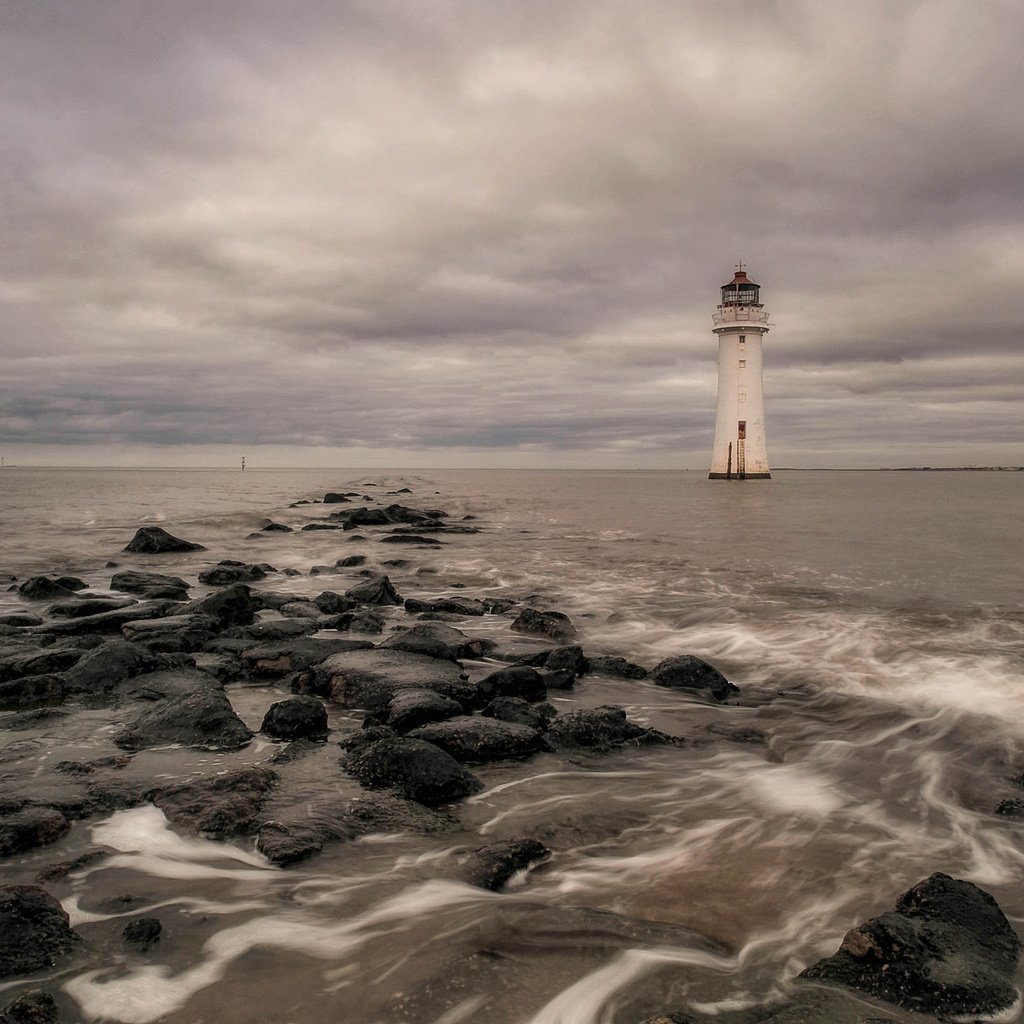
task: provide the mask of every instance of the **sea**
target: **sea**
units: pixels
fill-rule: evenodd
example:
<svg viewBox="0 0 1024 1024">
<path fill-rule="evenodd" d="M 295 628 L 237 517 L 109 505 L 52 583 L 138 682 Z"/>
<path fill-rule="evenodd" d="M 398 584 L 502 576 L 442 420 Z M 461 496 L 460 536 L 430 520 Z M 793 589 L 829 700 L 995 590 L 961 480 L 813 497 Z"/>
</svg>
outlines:
<svg viewBox="0 0 1024 1024">
<path fill-rule="evenodd" d="M 41 868 L 100 848 L 107 855 L 48 885 L 84 939 L 72 959 L 42 978 L 72 1021 L 412 1024 L 633 1024 L 662 1011 L 720 1014 L 788 999 L 801 969 L 835 951 L 849 927 L 890 909 L 900 893 L 937 870 L 972 881 L 993 895 L 1019 933 L 1024 934 L 1024 824 L 995 807 L 1024 795 L 1024 594 L 1021 472 L 777 471 L 771 481 L 709 481 L 702 472 L 643 471 L 15 469 L 0 470 L 0 614 L 26 605 L 4 582 L 43 572 L 72 573 L 105 593 L 115 566 L 152 568 L 194 581 L 201 569 L 222 558 L 264 562 L 302 575 L 273 574 L 259 586 L 307 595 L 350 587 L 356 576 L 309 576 L 310 567 L 365 552 L 372 568 L 384 559 L 374 541 L 327 532 L 257 533 L 270 520 L 296 527 L 327 514 L 323 505 L 293 503 L 345 489 L 472 519 L 481 532 L 448 537 L 440 548 L 402 551 L 410 564 L 386 570 L 403 597 L 509 597 L 566 613 L 588 654 L 617 655 L 647 667 L 680 653 L 707 659 L 741 690 L 727 706 L 637 680 L 584 675 L 573 690 L 551 694 L 556 710 L 616 704 L 633 720 L 684 739 L 682 744 L 567 756 L 553 753 L 477 769 L 485 790 L 450 809 L 459 827 L 441 835 L 378 835 L 328 846 L 319 856 L 283 869 L 269 864 L 246 838 L 220 843 L 180 832 L 149 804 L 78 822 L 59 843 L 0 861 L 0 881 L 32 884 Z M 9 730 L 14 712 L 0 713 L 0 783 L 43 773 L 54 760 L 114 754 L 115 709 L 88 709 L 72 742 L 45 723 Z M 459 881 L 459 865 L 480 844 L 535 835 L 553 851 L 550 859 L 496 894 Z M 331 706 L 331 737 L 322 752 L 288 766 L 288 791 L 308 801 L 360 793 L 339 765 L 339 741 L 361 727 L 361 711 Z M 139 752 L 125 777 L 179 780 L 269 759 L 278 746 L 260 736 L 239 756 L 175 748 Z M 139 526 L 156 524 L 207 547 L 202 553 L 136 557 L 121 552 Z M 253 730 L 283 691 L 260 680 L 228 682 L 233 707 Z M 509 631 L 510 615 L 486 615 L 452 623 L 514 655 L 531 642 Z M 160 917 L 162 938 L 145 956 L 128 951 L 118 937 L 127 920 Z M 41 980 L 0 982 L 0 1005 Z M 484 660 L 466 665 L 472 679 L 501 666 Z M 875 1015 L 911 1020 L 889 1006 Z"/>
</svg>

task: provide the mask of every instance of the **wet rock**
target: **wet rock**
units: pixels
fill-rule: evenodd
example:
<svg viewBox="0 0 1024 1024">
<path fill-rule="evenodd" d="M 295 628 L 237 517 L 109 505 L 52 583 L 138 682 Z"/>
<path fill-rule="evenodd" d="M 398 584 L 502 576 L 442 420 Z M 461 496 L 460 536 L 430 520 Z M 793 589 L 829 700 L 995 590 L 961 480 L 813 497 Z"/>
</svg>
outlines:
<svg viewBox="0 0 1024 1024">
<path fill-rule="evenodd" d="M 352 496 L 358 496 L 353 492 L 327 492 L 322 499 L 323 504 L 345 503 L 349 502 Z"/>
<path fill-rule="evenodd" d="M 122 936 L 125 944 L 140 952 L 147 952 L 160 938 L 162 931 L 162 925 L 159 919 L 154 917 L 145 917 L 129 922 L 122 931 Z"/>
<path fill-rule="evenodd" d="M 315 739 L 326 738 L 328 731 L 328 718 L 326 710 L 320 700 L 311 696 L 299 695 L 275 703 L 267 710 L 260 728 L 261 732 L 275 739 L 293 740 L 302 738 Z"/>
<path fill-rule="evenodd" d="M 722 737 L 732 742 L 753 745 L 762 745 L 768 742 L 768 735 L 761 730 L 750 726 L 740 725 L 734 725 L 726 723 L 711 723 L 705 727 L 708 732 Z"/>
<path fill-rule="evenodd" d="M 299 532 L 308 532 L 328 530 L 342 530 L 342 524 L 322 522 L 314 522 L 303 525 Z"/>
<path fill-rule="evenodd" d="M 339 568 L 357 567 L 365 564 L 367 560 L 367 556 L 363 554 L 355 554 L 340 558 L 336 561 L 335 565 Z"/>
<path fill-rule="evenodd" d="M 543 747 L 543 739 L 540 733 L 527 726 L 485 717 L 464 715 L 418 727 L 409 733 L 410 737 L 432 743 L 448 753 L 459 762 L 477 764 L 500 760 L 521 759 L 531 755 Z"/>
<path fill-rule="evenodd" d="M 73 859 L 48 865 L 40 870 L 35 877 L 38 882 L 43 883 L 66 878 L 71 873 L 106 856 L 108 851 L 92 850 Z"/>
<path fill-rule="evenodd" d="M 484 602 L 476 599 L 458 596 L 445 596 L 439 598 L 427 600 L 413 599 L 406 599 L 405 604 L 406 611 L 410 613 L 438 612 L 464 616 L 482 616 L 487 612 Z"/>
<path fill-rule="evenodd" d="M 149 791 L 146 796 L 164 812 L 169 821 L 191 831 L 218 838 L 253 831 L 269 792 L 277 782 L 278 775 L 270 769 L 258 767 L 245 767 L 207 778 Z"/>
<path fill-rule="evenodd" d="M 65 692 L 71 694 L 108 692 L 124 679 L 167 667 L 167 659 L 127 640 L 115 640 L 86 654 L 71 668 L 66 671 L 63 678 Z"/>
<path fill-rule="evenodd" d="M 153 554 L 207 550 L 204 546 L 175 537 L 160 527 L 151 526 L 139 528 L 133 538 L 123 550 L 124 552 Z"/>
<path fill-rule="evenodd" d="M 67 586 L 52 577 L 40 575 L 28 578 L 17 586 L 17 593 L 26 600 L 54 600 L 73 597 L 75 592 L 73 588 Z"/>
<path fill-rule="evenodd" d="M 422 725 L 455 717 L 464 714 L 465 708 L 457 701 L 430 690 L 412 689 L 398 692 L 392 698 L 386 708 L 385 723 L 399 734 L 403 734 Z"/>
<path fill-rule="evenodd" d="M 140 602 L 125 608 L 67 620 L 49 622 L 37 629 L 48 634 L 58 636 L 82 636 L 98 634 L 111 634 L 120 632 L 127 623 L 162 617 L 180 610 L 180 605 L 170 600 L 155 600 Z"/>
<path fill-rule="evenodd" d="M 547 699 L 547 691 L 543 678 L 535 669 L 527 666 L 511 666 L 487 675 L 475 684 L 483 702 L 488 702 L 500 696 L 517 697 L 527 701 L 538 701 Z"/>
<path fill-rule="evenodd" d="M 809 967 L 800 977 L 839 984 L 917 1012 L 956 1016 L 992 1015 L 1010 1008 L 1018 998 L 1013 982 L 1022 944 L 993 898 L 974 884 L 937 872 L 900 896 L 893 911 L 867 921 L 848 932 L 836 954 Z"/>
<path fill-rule="evenodd" d="M 476 850 L 463 861 L 463 877 L 466 882 L 493 891 L 500 891 L 513 876 L 550 856 L 551 851 L 536 839 L 522 837 L 491 843 Z"/>
<path fill-rule="evenodd" d="M 475 690 L 466 680 L 458 666 L 450 662 L 410 652 L 376 648 L 333 654 L 311 670 L 313 691 L 347 706 L 380 709 L 401 689 L 425 689 L 444 694 L 464 704 L 475 700 Z"/>
<path fill-rule="evenodd" d="M 47 613 L 56 617 L 75 618 L 128 608 L 138 603 L 136 599 L 130 598 L 105 598 L 101 597 L 91 598 L 77 596 L 72 600 L 59 602 L 47 608 Z"/>
<path fill-rule="evenodd" d="M 438 510 L 418 510 L 397 504 L 393 504 L 383 508 L 371 508 L 361 507 L 332 513 L 332 518 L 342 522 L 347 529 L 363 526 L 401 524 L 414 524 L 429 523 L 440 518 L 444 518 L 446 514 Z"/>
<path fill-rule="evenodd" d="M 127 623 L 121 629 L 126 639 L 153 652 L 187 652 L 200 650 L 216 636 L 217 624 L 210 616 L 185 614 Z"/>
<path fill-rule="evenodd" d="M 525 656 L 517 660 L 517 664 L 538 668 L 544 668 L 551 672 L 568 671 L 577 676 L 582 675 L 589 671 L 589 662 L 579 644 L 561 647 L 546 649 Z"/>
<path fill-rule="evenodd" d="M 296 618 L 314 620 L 319 620 L 324 616 L 311 600 L 299 598 L 284 605 L 279 610 L 282 616 L 289 618 Z"/>
<path fill-rule="evenodd" d="M 550 637 L 554 639 L 570 639 L 576 636 L 576 630 L 568 616 L 562 613 L 554 611 L 543 611 L 530 608 L 523 608 L 509 627 L 513 630 L 530 634 Z"/>
<path fill-rule="evenodd" d="M 75 665 L 83 656 L 83 651 L 70 647 L 30 647 L 26 646 L 19 649 L 10 650 L 5 654 L 0 653 L 0 682 L 32 676 L 59 673 Z"/>
<path fill-rule="evenodd" d="M 409 799 L 430 805 L 451 802 L 480 791 L 484 784 L 448 754 L 432 743 L 406 737 L 388 738 L 378 740 L 345 760 L 344 765 L 347 771 L 369 788 L 393 788 Z"/>
<path fill-rule="evenodd" d="M 395 634 L 377 646 L 382 649 L 407 651 L 434 658 L 457 662 L 458 659 L 451 647 L 432 633 L 414 627 Z"/>
<path fill-rule="evenodd" d="M 577 677 L 575 673 L 567 669 L 564 669 L 552 672 L 546 672 L 542 673 L 542 680 L 547 690 L 567 691 L 574 688 L 576 683 Z"/>
<path fill-rule="evenodd" d="M 171 698 L 142 714 L 115 736 L 114 742 L 123 749 L 135 750 L 174 743 L 205 749 L 232 750 L 247 745 L 254 735 L 235 713 L 226 695 L 218 690 L 202 690 Z"/>
<path fill-rule="evenodd" d="M 24 627 L 29 626 L 37 626 L 42 624 L 44 620 L 38 616 L 26 613 L 13 613 L 0 615 L 0 626 Z"/>
<path fill-rule="evenodd" d="M 304 859 L 319 852 L 330 842 L 351 841 L 362 836 L 381 833 L 394 834 L 405 832 L 432 834 L 450 831 L 457 827 L 457 821 L 447 815 L 392 794 L 380 793 L 370 798 L 360 798 L 344 801 L 314 801 L 303 818 L 267 821 L 261 826 L 256 842 L 257 849 L 273 863 L 284 865 Z"/>
<path fill-rule="evenodd" d="M 140 594 L 149 598 L 171 598 L 181 594 L 181 599 L 185 599 L 189 586 L 184 580 L 178 577 L 138 570 L 125 570 L 114 574 L 111 579 L 110 589 L 128 593 Z"/>
<path fill-rule="evenodd" d="M 0 815 L 0 857 L 4 857 L 30 849 L 55 842 L 68 832 L 70 824 L 66 817 L 59 811 L 51 807 L 27 807 L 11 814 Z"/>
<path fill-rule="evenodd" d="M 258 677 L 279 677 L 290 673 L 303 671 L 336 653 L 368 649 L 374 646 L 368 641 L 343 638 L 316 638 L 303 636 L 294 639 L 263 644 L 244 650 L 241 656 L 241 661 L 251 674 Z"/>
<path fill-rule="evenodd" d="M 251 624 L 260 606 L 247 585 L 243 583 L 236 583 L 198 600 L 192 601 L 183 609 L 184 613 L 211 616 L 221 629 Z"/>
<path fill-rule="evenodd" d="M 48 674 L 43 674 L 23 677 L 13 680 L 0 683 L 0 710 L 50 706 L 61 703 L 64 698 L 64 687 L 61 677 Z"/>
<path fill-rule="evenodd" d="M 675 744 L 680 741 L 656 730 L 646 728 L 629 721 L 623 708 L 605 705 L 596 708 L 576 710 L 557 717 L 548 728 L 548 743 L 557 748 L 582 748 L 603 752 L 625 745 Z"/>
<path fill-rule="evenodd" d="M 388 577 L 384 575 L 382 576 L 369 578 L 346 591 L 346 597 L 358 603 L 377 605 L 399 605 L 403 603 Z"/>
<path fill-rule="evenodd" d="M 592 655 L 588 657 L 589 668 L 591 672 L 626 679 L 642 679 L 647 677 L 648 673 L 646 669 L 621 657 L 613 656 Z"/>
<path fill-rule="evenodd" d="M 418 534 L 399 534 L 395 533 L 380 538 L 380 543 L 395 544 L 405 544 L 421 546 L 442 546 L 443 542 L 435 538 Z"/>
<path fill-rule="evenodd" d="M 997 806 L 994 813 L 998 815 L 1014 818 L 1024 818 L 1024 800 L 1017 798 L 1009 798 L 1001 801 Z"/>
<path fill-rule="evenodd" d="M 739 688 L 730 683 L 721 673 L 704 660 L 692 655 L 683 655 L 665 659 L 652 669 L 647 678 L 660 687 L 698 691 L 717 701 L 721 701 L 738 693 Z"/>
<path fill-rule="evenodd" d="M 335 620 L 331 628 L 343 631 L 372 634 L 379 634 L 383 632 L 386 622 L 380 613 L 372 610 L 362 610 L 364 611 L 348 612 L 344 613 Z"/>
<path fill-rule="evenodd" d="M 488 614 L 494 614 L 498 615 L 505 614 L 513 609 L 518 603 L 515 599 L 509 598 L 485 598 L 482 602 Z"/>
<path fill-rule="evenodd" d="M 262 566 L 229 559 L 221 561 L 216 565 L 199 573 L 198 578 L 199 582 L 210 586 L 223 587 L 238 583 L 247 583 L 265 578 L 267 574 Z"/>
<path fill-rule="evenodd" d="M 0 977 L 19 976 L 52 967 L 70 951 L 79 938 L 69 925 L 69 918 L 57 900 L 44 890 L 35 886 L 7 885 L 0 887 Z"/>
<path fill-rule="evenodd" d="M 354 602 L 350 599 L 332 591 L 325 591 L 314 597 L 313 602 L 322 613 L 330 615 L 335 615 L 343 613 L 352 609 Z"/>
<path fill-rule="evenodd" d="M 482 715 L 506 722 L 523 725 L 540 732 L 545 732 L 556 715 L 555 709 L 548 703 L 533 705 L 520 698 L 503 696 L 495 698 L 482 710 Z"/>
<path fill-rule="evenodd" d="M 311 623 L 306 620 L 280 618 L 254 622 L 246 626 L 230 627 L 222 632 L 219 638 L 208 645 L 207 650 L 233 650 L 239 653 L 255 645 L 281 642 L 284 643 L 307 636 L 311 631 Z"/>
<path fill-rule="evenodd" d="M 0 1012 L 0 1024 L 58 1024 L 59 1014 L 54 998 L 47 993 L 39 990 L 33 990 L 21 996 Z"/>
</svg>

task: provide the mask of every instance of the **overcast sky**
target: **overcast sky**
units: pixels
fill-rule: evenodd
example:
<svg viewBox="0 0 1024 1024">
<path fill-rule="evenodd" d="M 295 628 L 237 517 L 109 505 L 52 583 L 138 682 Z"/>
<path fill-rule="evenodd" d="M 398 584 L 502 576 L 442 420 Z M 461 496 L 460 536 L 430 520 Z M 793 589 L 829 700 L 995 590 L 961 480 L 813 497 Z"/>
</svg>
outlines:
<svg viewBox="0 0 1024 1024">
<path fill-rule="evenodd" d="M 775 325 L 764 342 L 768 450 L 773 466 L 1024 464 L 1024 59 L 1024 5 L 1018 0 L 762 0 L 399 0 L 4 0 L 0 10 L 0 451 L 11 464 L 225 464 L 373 466 L 625 466 L 706 469 L 710 455 L 716 393 L 716 345 L 710 317 L 737 260 L 744 260 Z"/>
</svg>

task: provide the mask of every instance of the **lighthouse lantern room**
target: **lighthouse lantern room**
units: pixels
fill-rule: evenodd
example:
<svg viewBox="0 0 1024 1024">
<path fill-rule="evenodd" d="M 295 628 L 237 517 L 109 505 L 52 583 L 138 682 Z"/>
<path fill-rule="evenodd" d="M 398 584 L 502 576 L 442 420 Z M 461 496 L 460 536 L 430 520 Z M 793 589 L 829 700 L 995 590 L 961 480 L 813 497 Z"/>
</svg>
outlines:
<svg viewBox="0 0 1024 1024">
<path fill-rule="evenodd" d="M 732 480 L 770 479 L 765 430 L 762 373 L 762 338 L 769 331 L 768 318 L 759 300 L 760 287 L 746 276 L 744 265 L 739 263 L 733 280 L 721 288 L 721 301 L 713 318 L 713 331 L 718 337 L 718 397 L 714 444 L 709 478 Z"/>
</svg>

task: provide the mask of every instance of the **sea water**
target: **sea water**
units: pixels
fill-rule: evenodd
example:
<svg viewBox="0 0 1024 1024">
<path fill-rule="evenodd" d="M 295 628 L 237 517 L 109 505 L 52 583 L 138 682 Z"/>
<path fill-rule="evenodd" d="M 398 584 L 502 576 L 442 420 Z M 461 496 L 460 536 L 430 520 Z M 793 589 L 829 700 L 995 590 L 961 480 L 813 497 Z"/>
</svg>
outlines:
<svg viewBox="0 0 1024 1024">
<path fill-rule="evenodd" d="M 486 790 L 452 809 L 461 828 L 444 836 L 382 836 L 329 847 L 318 857 L 282 870 L 266 863 L 247 840 L 220 844 L 178 834 L 151 804 L 80 822 L 58 844 L 0 862 L 3 881 L 31 882 L 41 866 L 99 848 L 106 856 L 47 886 L 64 904 L 85 942 L 50 985 L 82 1019 L 132 1022 L 200 1020 L 444 1024 L 487 1019 L 498 1024 L 631 1024 L 659 1010 L 728 1009 L 784 996 L 801 968 L 834 950 L 848 927 L 890 908 L 899 893 L 936 870 L 972 880 L 992 893 L 1019 930 L 1024 920 L 1024 826 L 992 812 L 1001 799 L 1024 795 L 1012 779 L 1024 769 L 1024 643 L 1019 526 L 1024 474 L 967 472 L 779 472 L 772 481 L 713 482 L 696 473 L 555 471 L 53 470 L 0 470 L 0 574 L 74 573 L 102 592 L 116 563 L 194 578 L 203 567 L 227 556 L 301 571 L 260 585 L 307 595 L 351 586 L 356 578 L 307 576 L 310 566 L 365 552 L 372 568 L 396 553 L 334 532 L 250 535 L 269 519 L 296 527 L 326 513 L 324 506 L 291 503 L 342 489 L 473 518 L 481 533 L 449 537 L 438 550 L 404 549 L 408 566 L 387 569 L 403 597 L 448 593 L 528 599 L 571 616 L 587 653 L 619 655 L 645 666 L 684 652 L 708 659 L 741 689 L 738 703 L 723 708 L 643 682 L 590 676 L 553 701 L 560 711 L 616 703 L 634 720 L 684 738 L 685 744 L 574 757 L 543 753 L 525 762 L 480 768 Z M 553 850 L 552 860 L 499 895 L 458 882 L 459 859 L 484 841 L 533 834 Z M 358 710 L 331 708 L 332 737 L 323 752 L 286 769 L 287 792 L 309 800 L 360 792 L 338 765 L 338 740 L 361 725 Z M 269 758 L 277 746 L 259 737 L 239 756 L 170 748 L 136 754 L 126 777 L 174 780 Z M 0 781 L 30 776 L 69 752 L 46 725 L 11 732 L 0 713 Z M 206 552 L 140 557 L 120 553 L 138 526 L 148 523 L 206 545 Z M 89 709 L 77 718 L 76 756 L 111 754 L 116 709 Z M 227 688 L 236 710 L 253 729 L 280 689 L 240 680 Z M 118 936 L 126 920 L 160 916 L 165 934 L 146 957 L 127 953 Z M 506 615 L 454 623 L 514 651 Z M 0 591 L 0 610 L 25 609 L 17 595 Z M 498 666 L 469 665 L 474 678 Z"/>
</svg>

